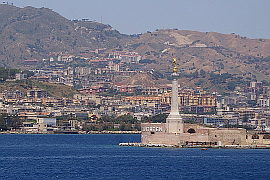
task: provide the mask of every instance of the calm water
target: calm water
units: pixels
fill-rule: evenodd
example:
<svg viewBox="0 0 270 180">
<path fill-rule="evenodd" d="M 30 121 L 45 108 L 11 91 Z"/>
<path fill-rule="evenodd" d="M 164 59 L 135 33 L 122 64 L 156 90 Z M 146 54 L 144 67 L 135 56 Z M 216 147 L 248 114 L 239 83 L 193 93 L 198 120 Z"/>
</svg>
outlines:
<svg viewBox="0 0 270 180">
<path fill-rule="evenodd" d="M 270 179 L 270 150 L 221 150 L 211 149 L 204 151 L 197 149 L 171 149 L 149 148 L 125 147 L 119 147 L 117 143 L 124 142 L 140 142 L 140 135 L 0 135 L 0 179 L 105 179 Z"/>
</svg>

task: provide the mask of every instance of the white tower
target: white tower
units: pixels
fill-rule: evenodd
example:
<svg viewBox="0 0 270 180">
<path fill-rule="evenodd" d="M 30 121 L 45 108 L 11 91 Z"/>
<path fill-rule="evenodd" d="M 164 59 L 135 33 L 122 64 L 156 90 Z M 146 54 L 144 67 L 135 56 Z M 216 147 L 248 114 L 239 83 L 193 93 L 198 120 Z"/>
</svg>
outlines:
<svg viewBox="0 0 270 180">
<path fill-rule="evenodd" d="M 171 106 L 171 111 L 166 121 L 167 132 L 170 133 L 183 133 L 183 121 L 179 113 L 178 98 L 178 82 L 176 78 L 178 76 L 177 71 L 176 58 L 174 58 L 173 61 L 173 65 L 174 65 L 172 77 L 173 77 L 172 85 L 172 89 Z"/>
</svg>

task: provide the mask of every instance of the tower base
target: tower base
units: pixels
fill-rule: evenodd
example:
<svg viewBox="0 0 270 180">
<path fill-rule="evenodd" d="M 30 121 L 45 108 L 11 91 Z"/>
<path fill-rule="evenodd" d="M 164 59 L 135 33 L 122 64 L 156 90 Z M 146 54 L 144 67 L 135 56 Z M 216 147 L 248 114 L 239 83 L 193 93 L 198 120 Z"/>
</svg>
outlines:
<svg viewBox="0 0 270 180">
<path fill-rule="evenodd" d="M 166 125 L 167 133 L 183 133 L 183 121 L 181 117 L 180 116 L 180 115 L 173 116 L 169 115 L 169 116 L 166 120 Z"/>
</svg>

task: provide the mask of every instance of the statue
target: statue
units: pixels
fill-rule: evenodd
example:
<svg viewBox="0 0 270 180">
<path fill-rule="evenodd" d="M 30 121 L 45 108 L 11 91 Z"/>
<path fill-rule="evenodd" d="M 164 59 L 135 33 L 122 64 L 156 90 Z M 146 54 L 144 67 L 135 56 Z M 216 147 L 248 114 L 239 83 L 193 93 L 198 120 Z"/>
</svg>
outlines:
<svg viewBox="0 0 270 180">
<path fill-rule="evenodd" d="M 177 59 L 175 58 L 173 58 L 173 73 L 177 73 Z"/>
</svg>

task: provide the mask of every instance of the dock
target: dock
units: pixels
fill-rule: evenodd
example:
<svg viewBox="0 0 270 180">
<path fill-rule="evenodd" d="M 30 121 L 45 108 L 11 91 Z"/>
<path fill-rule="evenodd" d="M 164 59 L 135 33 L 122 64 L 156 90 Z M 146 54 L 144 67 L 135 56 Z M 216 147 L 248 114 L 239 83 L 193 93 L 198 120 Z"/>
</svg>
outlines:
<svg viewBox="0 0 270 180">
<path fill-rule="evenodd" d="M 176 145 L 172 145 L 158 144 L 150 144 L 134 143 L 119 143 L 119 146 L 126 146 L 141 147 L 145 147 L 160 148 L 178 148 L 180 147 Z"/>
<path fill-rule="evenodd" d="M 214 145 L 208 146 L 210 145 L 175 145 L 157 144 L 152 144 L 134 143 L 119 143 L 119 146 L 139 147 L 154 148 L 189 148 L 206 149 L 270 149 L 270 145 L 226 145 L 222 146 Z"/>
</svg>

